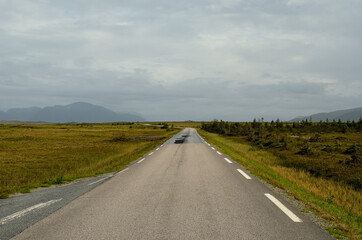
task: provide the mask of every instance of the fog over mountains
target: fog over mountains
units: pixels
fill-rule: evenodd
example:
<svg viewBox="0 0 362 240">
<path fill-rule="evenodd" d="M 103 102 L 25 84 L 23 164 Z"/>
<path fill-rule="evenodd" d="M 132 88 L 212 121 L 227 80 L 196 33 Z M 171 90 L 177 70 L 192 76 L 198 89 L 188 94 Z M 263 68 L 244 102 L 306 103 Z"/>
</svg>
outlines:
<svg viewBox="0 0 362 240">
<path fill-rule="evenodd" d="M 22 108 L 18 108 L 10 109 L 5 112 L 0 110 L 0 120 L 9 121 L 41 121 L 57 123 L 74 122 L 103 123 L 101 122 L 129 122 L 146 121 L 140 116 L 135 114 L 125 113 L 116 113 L 106 108 L 99 106 L 83 102 L 78 102 L 63 106 L 59 105 L 55 106 L 40 108 L 41 107 Z"/>
<path fill-rule="evenodd" d="M 326 121 L 327 118 L 330 121 L 336 120 L 337 122 L 340 118 L 341 121 L 359 121 L 360 118 L 362 118 L 362 107 L 359 108 L 356 108 L 344 110 L 339 110 L 327 113 L 319 113 L 308 116 L 293 118 L 295 119 L 290 120 L 290 122 L 295 122 L 305 120 L 307 119 L 309 122 L 310 118 L 311 118 L 313 122 Z"/>
</svg>

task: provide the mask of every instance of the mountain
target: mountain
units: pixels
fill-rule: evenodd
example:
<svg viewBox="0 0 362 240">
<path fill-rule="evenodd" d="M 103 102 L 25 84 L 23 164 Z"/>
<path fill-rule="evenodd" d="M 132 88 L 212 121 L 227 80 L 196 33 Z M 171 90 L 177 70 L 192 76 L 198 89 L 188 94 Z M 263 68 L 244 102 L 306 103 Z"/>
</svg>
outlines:
<svg viewBox="0 0 362 240">
<path fill-rule="evenodd" d="M 130 122 L 145 121 L 143 118 L 135 114 L 121 113 L 116 113 L 108 109 L 103 107 L 82 102 L 79 102 L 64 106 L 57 105 L 57 106 L 38 108 L 40 107 L 24 108 L 18 108 L 10 109 L 6 112 L 0 111 L 0 120 L 11 121 L 42 121 L 58 123 L 71 122 L 86 122 L 90 123 L 113 122 Z"/>
<path fill-rule="evenodd" d="M 305 120 L 307 119 L 309 121 L 311 117 L 313 122 L 326 121 L 327 118 L 330 121 L 336 120 L 337 122 L 340 118 L 340 120 L 345 122 L 349 120 L 350 121 L 359 121 L 360 118 L 362 118 L 362 107 L 358 108 L 344 110 L 340 110 L 327 113 L 319 113 L 311 115 L 312 116 L 298 117 L 291 120 L 289 121 L 291 122 L 295 122 Z"/>
<path fill-rule="evenodd" d="M 0 115 L 1 118 L 2 116 L 1 120 L 13 120 L 22 119 L 22 121 L 31 121 L 42 109 L 38 107 L 33 107 L 29 108 L 18 108 L 10 109 L 6 112 L 3 112 L 3 116 Z"/>
</svg>

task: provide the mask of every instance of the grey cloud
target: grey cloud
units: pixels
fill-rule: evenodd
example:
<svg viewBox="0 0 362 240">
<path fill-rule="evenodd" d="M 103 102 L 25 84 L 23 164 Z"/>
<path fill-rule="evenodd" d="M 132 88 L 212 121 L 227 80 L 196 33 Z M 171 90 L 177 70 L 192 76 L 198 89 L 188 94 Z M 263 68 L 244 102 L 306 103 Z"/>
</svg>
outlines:
<svg viewBox="0 0 362 240">
<path fill-rule="evenodd" d="M 362 102 L 362 82 L 360 78 L 362 71 L 360 60 L 362 55 L 361 39 L 362 31 L 359 25 L 362 20 L 359 10 L 362 6 L 358 1 L 265 0 L 191 1 L 120 1 L 116 0 L 96 1 L 91 0 L 65 1 L 6 1 L 0 1 L 0 68 L 0 109 L 5 110 L 13 107 L 42 106 L 84 101 L 105 106 L 118 111 L 133 111 L 141 113 L 149 120 L 182 120 L 186 119 L 209 120 L 216 118 L 230 120 L 251 120 L 255 117 L 287 119 L 316 112 L 355 107 Z"/>
</svg>

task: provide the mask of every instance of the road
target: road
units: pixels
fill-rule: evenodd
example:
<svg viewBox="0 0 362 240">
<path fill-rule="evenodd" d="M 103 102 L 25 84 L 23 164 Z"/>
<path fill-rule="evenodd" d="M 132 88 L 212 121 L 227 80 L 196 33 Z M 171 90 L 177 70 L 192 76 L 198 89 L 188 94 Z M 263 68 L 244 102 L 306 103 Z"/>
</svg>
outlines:
<svg viewBox="0 0 362 240">
<path fill-rule="evenodd" d="M 7 199 L 0 199 L 0 240 L 10 239 L 30 226 L 61 208 L 78 197 L 91 190 L 113 175 L 113 173 L 96 177 L 81 179 L 70 184 L 58 185 L 48 188 L 42 188 L 32 191 L 31 193 L 18 195 Z M 36 208 L 33 206 L 39 206 Z"/>
<path fill-rule="evenodd" d="M 135 162 L 126 169 L 106 179 L 102 177 L 93 185 L 98 185 L 69 203 L 18 234 L 13 239 L 289 239 L 334 239 L 324 230 L 319 227 L 298 210 L 241 166 L 206 142 L 200 137 L 194 129 L 186 129 L 162 145 Z M 60 204 L 61 200 L 33 211 L 40 212 L 50 207 Z M 62 199 L 62 196 L 56 196 L 53 200 Z M 33 214 L 30 210 L 25 217 Z M 3 225 L 12 225 L 11 221 Z"/>
</svg>

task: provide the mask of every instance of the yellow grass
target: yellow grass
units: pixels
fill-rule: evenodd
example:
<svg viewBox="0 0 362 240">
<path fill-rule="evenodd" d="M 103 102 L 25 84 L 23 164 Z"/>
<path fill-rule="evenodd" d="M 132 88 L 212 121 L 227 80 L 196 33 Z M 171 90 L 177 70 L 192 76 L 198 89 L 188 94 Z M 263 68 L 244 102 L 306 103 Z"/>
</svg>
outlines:
<svg viewBox="0 0 362 240">
<path fill-rule="evenodd" d="M 119 170 L 131 161 L 137 158 L 140 154 L 145 152 L 165 140 L 159 138 L 166 137 L 176 133 L 158 128 L 133 125 L 89 124 L 70 124 L 68 125 L 0 125 L 0 195 L 4 195 L 25 189 L 53 183 L 58 181 L 74 179 L 78 177 L 95 175 L 101 173 Z M 142 136 L 149 136 L 145 138 Z"/>
<path fill-rule="evenodd" d="M 332 202 L 338 206 L 346 208 L 351 209 L 354 214 L 361 215 L 362 213 L 362 197 L 361 192 L 355 190 L 351 187 L 345 184 L 320 178 L 313 177 L 312 175 L 304 171 L 298 170 L 293 169 L 280 166 L 271 166 L 269 167 L 282 176 L 294 182 L 305 189 L 307 189 L 312 193 L 321 198 L 327 200 L 331 199 Z"/>
</svg>

